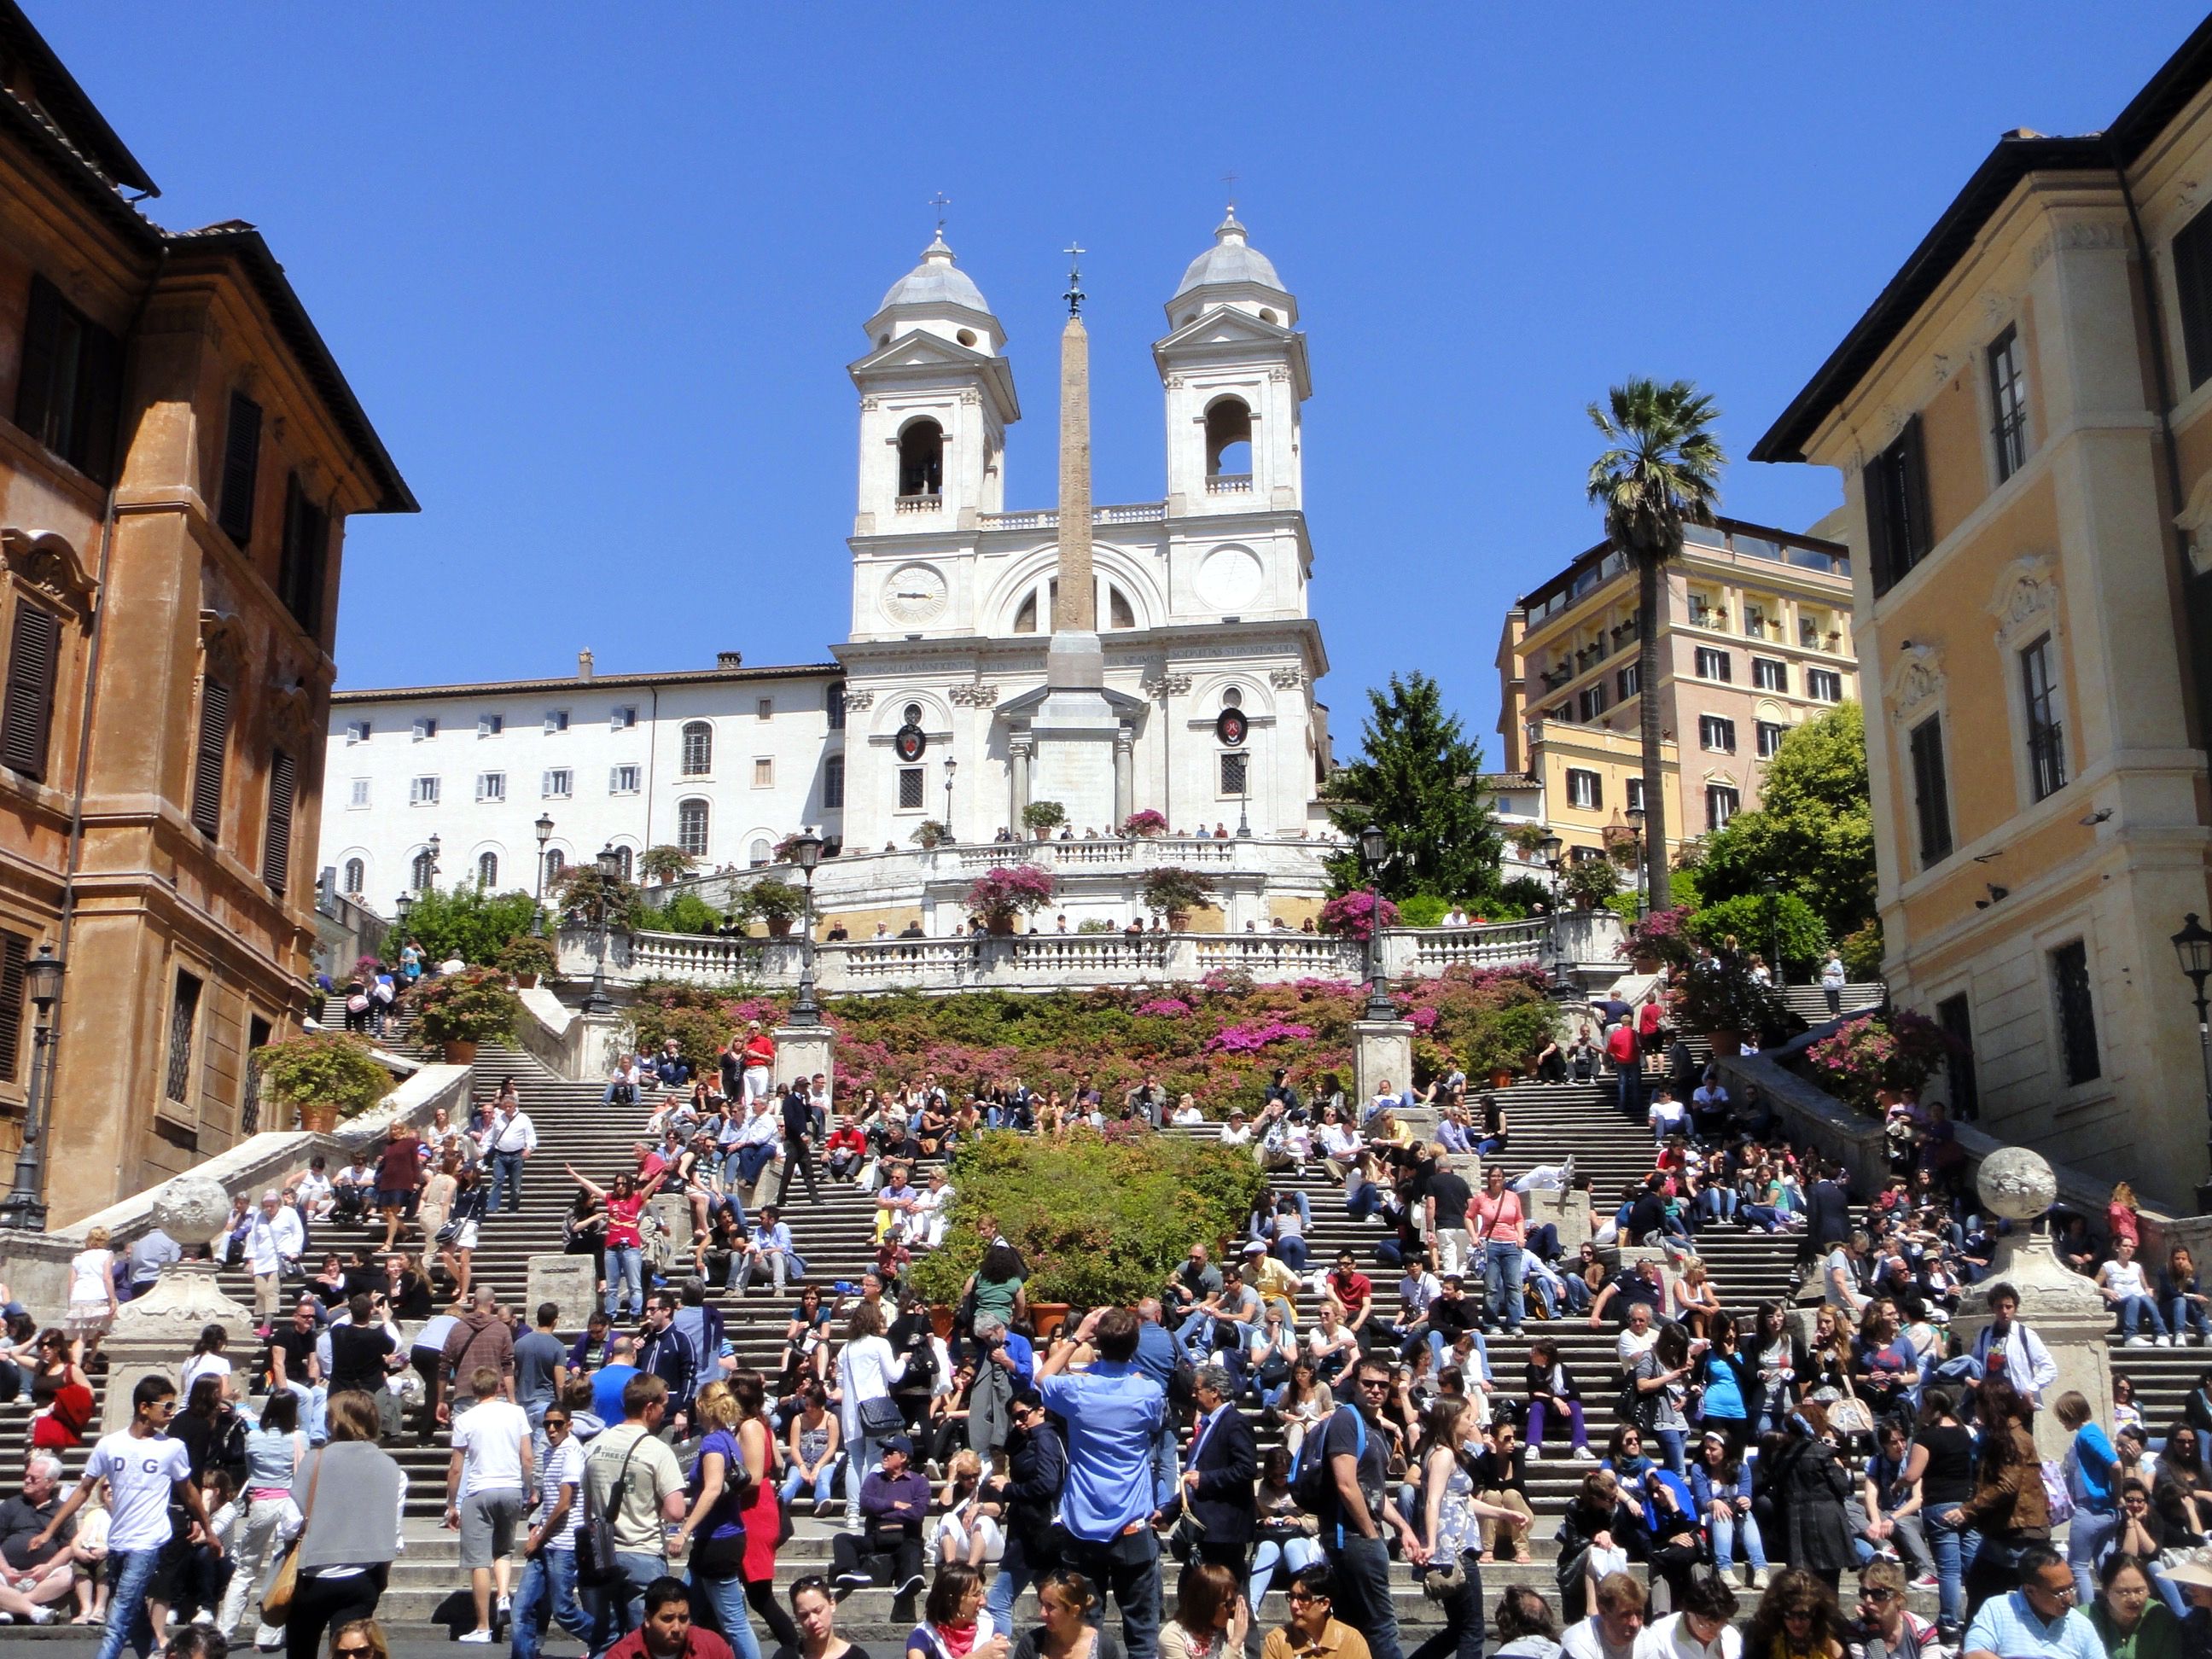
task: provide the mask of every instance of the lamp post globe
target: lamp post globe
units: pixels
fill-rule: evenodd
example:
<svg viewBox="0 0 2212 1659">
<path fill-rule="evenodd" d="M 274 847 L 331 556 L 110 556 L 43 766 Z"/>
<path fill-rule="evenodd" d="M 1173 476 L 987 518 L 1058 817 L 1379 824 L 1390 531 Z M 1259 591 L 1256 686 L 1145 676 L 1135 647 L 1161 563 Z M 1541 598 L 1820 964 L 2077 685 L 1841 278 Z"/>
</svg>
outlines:
<svg viewBox="0 0 2212 1659">
<path fill-rule="evenodd" d="M 546 849 L 556 824 L 549 814 L 541 813 L 533 826 L 538 850 L 536 885 L 532 929 L 532 937 L 544 937 L 543 901 L 544 897 Z"/>
<path fill-rule="evenodd" d="M 1369 1021 L 1389 1021 L 1396 1019 L 1397 1011 L 1389 994 L 1384 982 L 1382 953 L 1379 880 L 1380 872 L 1389 856 L 1389 837 L 1376 824 L 1370 823 L 1358 834 L 1358 853 L 1368 876 L 1368 887 L 1370 906 L 1366 949 L 1369 994 L 1363 1017 Z"/>
<path fill-rule="evenodd" d="M 2183 974 L 2191 981 L 2200 1043 L 2200 1060 L 2203 1076 L 2208 1129 L 2208 1160 L 2212 1160 L 2212 1021 L 2208 1021 L 2207 980 L 2212 977 L 2212 930 L 2206 929 L 2194 912 L 2185 915 L 2184 928 L 2171 937 Z M 2212 1215 L 2212 1172 L 2197 1189 L 2198 1213 Z"/>
</svg>

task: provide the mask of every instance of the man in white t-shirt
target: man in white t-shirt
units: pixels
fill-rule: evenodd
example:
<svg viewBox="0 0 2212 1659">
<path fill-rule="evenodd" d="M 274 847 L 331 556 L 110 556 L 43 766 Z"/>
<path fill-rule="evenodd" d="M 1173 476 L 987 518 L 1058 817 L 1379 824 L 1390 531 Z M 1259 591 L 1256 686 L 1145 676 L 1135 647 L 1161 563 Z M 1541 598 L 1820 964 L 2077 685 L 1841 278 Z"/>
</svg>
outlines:
<svg viewBox="0 0 2212 1659">
<path fill-rule="evenodd" d="M 2120 1331 L 2128 1347 L 2153 1346 L 2154 1337 L 2140 1334 L 2141 1320 L 2147 1315 L 2158 1346 L 2172 1346 L 2174 1340 L 2148 1284 L 2142 1265 L 2135 1260 L 2136 1241 L 2123 1236 L 2114 1241 L 2114 1256 L 2101 1266 L 2095 1279 L 2101 1294 L 2118 1316 Z"/>
<path fill-rule="evenodd" d="M 525 1568 L 513 1602 L 511 1636 L 514 1659 L 538 1659 L 542 1638 L 541 1618 L 549 1608 L 551 1620 L 570 1634 L 589 1641 L 594 1625 L 579 1601 L 574 1543 L 583 1517 L 580 1493 L 586 1453 L 585 1444 L 573 1433 L 569 1407 L 557 1402 L 547 1407 L 542 1424 L 547 1447 L 538 1504 L 538 1518 L 525 1542 Z"/>
<path fill-rule="evenodd" d="M 1674 1097 L 1666 1085 L 1659 1085 L 1656 1090 L 1647 1111 L 1647 1121 L 1651 1127 L 1655 1144 L 1663 1143 L 1669 1135 L 1684 1133 L 1687 1112 L 1684 1104 Z"/>
<path fill-rule="evenodd" d="M 1595 1592 L 1595 1608 L 1589 1617 L 1569 1626 L 1562 1634 L 1561 1646 L 1567 1659 L 1630 1659 L 1639 1651 L 1638 1642 L 1644 1626 L 1648 1599 L 1643 1584 L 1626 1571 L 1613 1571 L 1601 1577 Z"/>
<path fill-rule="evenodd" d="M 1871 1248 L 1871 1237 L 1863 1231 L 1855 1231 L 1848 1240 L 1838 1242 L 1828 1251 L 1820 1266 L 1824 1304 L 1836 1310 L 1854 1327 L 1871 1299 L 1859 1289 L 1859 1266 Z"/>
<path fill-rule="evenodd" d="M 501 1374 L 490 1366 L 479 1366 L 468 1380 L 475 1402 L 453 1420 L 444 1525 L 460 1531 L 460 1565 L 470 1572 L 477 1626 L 458 1638 L 464 1643 L 488 1644 L 494 1640 L 492 1593 L 496 1583 L 500 1614 L 509 1612 L 509 1561 L 515 1528 L 523 1517 L 532 1479 L 530 1423 L 524 1408 L 502 1397 Z"/>
<path fill-rule="evenodd" d="M 151 1632 L 144 1624 L 143 1603 L 162 1553 L 172 1539 L 169 1504 L 179 1501 L 203 1529 L 216 1558 L 222 1553 L 198 1485 L 192 1480 L 187 1449 L 164 1432 L 176 1409 L 176 1388 L 166 1377 L 142 1377 L 132 1391 L 132 1419 L 127 1428 L 104 1437 L 95 1445 L 77 1488 L 27 1548 L 33 1553 L 52 1541 L 104 1480 L 109 1486 L 108 1570 L 113 1585 L 97 1659 L 116 1659 L 127 1640 L 142 1654 L 151 1645 Z"/>
</svg>

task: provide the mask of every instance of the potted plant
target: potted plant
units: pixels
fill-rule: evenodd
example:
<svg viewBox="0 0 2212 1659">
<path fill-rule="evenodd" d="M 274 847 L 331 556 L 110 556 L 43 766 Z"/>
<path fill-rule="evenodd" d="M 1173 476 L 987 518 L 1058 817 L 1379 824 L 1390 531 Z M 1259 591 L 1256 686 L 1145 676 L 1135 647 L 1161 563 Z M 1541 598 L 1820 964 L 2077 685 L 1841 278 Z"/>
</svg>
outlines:
<svg viewBox="0 0 2212 1659">
<path fill-rule="evenodd" d="M 1049 871 L 1025 866 L 993 868 L 972 884 L 966 897 L 970 912 L 982 918 L 989 933 L 1001 935 L 1012 933 L 1015 915 L 1031 914 L 1051 902 L 1057 884 Z"/>
<path fill-rule="evenodd" d="M 1048 839 L 1050 832 L 1066 822 L 1063 804 L 1054 800 L 1041 800 L 1030 801 L 1022 810 L 1022 822 L 1039 841 Z"/>
<path fill-rule="evenodd" d="M 521 1004 L 499 969 L 481 967 L 465 969 L 457 973 L 424 977 L 408 994 L 415 1018 L 415 1031 L 424 1042 L 440 1044 L 447 1064 L 472 1064 L 480 1042 L 513 1038 L 522 1013 Z"/>
<path fill-rule="evenodd" d="M 312 1132 L 331 1133 L 340 1121 L 356 1116 L 384 1099 L 393 1085 L 392 1077 L 374 1057 L 368 1040 L 352 1033 L 321 1031 L 290 1037 L 258 1048 L 252 1054 L 264 1098 L 289 1103 L 298 1109 L 301 1127 Z"/>
<path fill-rule="evenodd" d="M 1906 1009 L 1850 1020 L 1832 1035 L 1808 1046 L 1805 1058 L 1828 1090 L 1865 1115 L 1877 1113 L 1881 1095 L 1923 1087 L 1936 1068 L 1963 1050 L 1933 1019 Z"/>
<path fill-rule="evenodd" d="M 1151 838 L 1164 835 L 1168 828 L 1168 822 L 1163 814 L 1152 809 L 1141 809 L 1127 816 L 1121 826 L 1123 833 L 1133 837 Z"/>
<path fill-rule="evenodd" d="M 1691 914 L 1688 907 L 1678 907 L 1650 914 L 1627 929 L 1618 953 L 1630 959 L 1637 973 L 1651 974 L 1663 967 L 1680 969 L 1688 966 L 1694 955 L 1686 926 Z"/>
<path fill-rule="evenodd" d="M 1779 988 L 1755 981 L 1746 967 L 1725 961 L 1679 975 L 1668 995 L 1670 1020 L 1678 1026 L 1708 1036 L 1717 1054 L 1740 1054 L 1744 1037 L 1756 1035 L 1762 1048 L 1769 1047 L 1802 1029 L 1804 1022 L 1792 1012 Z"/>
<path fill-rule="evenodd" d="M 510 938 L 495 959 L 495 965 L 512 976 L 518 989 L 532 988 L 553 975 L 556 965 L 556 957 L 550 943 L 544 939 L 526 934 Z"/>
<path fill-rule="evenodd" d="M 800 842 L 807 838 L 804 830 L 788 832 L 775 843 L 770 853 L 770 862 L 777 864 L 787 864 L 794 861 L 794 849 Z"/>
<path fill-rule="evenodd" d="M 1580 909 L 1591 910 L 1620 890 L 1620 878 L 1614 865 L 1606 858 L 1589 858 L 1571 862 L 1561 877 L 1560 885 L 1563 895 L 1571 899 Z"/>
<path fill-rule="evenodd" d="M 910 838 L 925 849 L 932 849 L 951 840 L 951 832 L 945 824 L 933 819 L 926 819 L 917 825 Z"/>
<path fill-rule="evenodd" d="M 1328 902 L 1322 909 L 1318 924 L 1321 932 L 1362 943 L 1372 937 L 1376 923 L 1377 902 L 1367 889 L 1359 889 Z M 1399 924 L 1397 907 L 1388 898 L 1379 900 L 1380 926 L 1387 929 Z"/>
<path fill-rule="evenodd" d="M 646 848 L 638 860 L 640 871 L 662 885 L 667 885 L 690 872 L 696 864 L 696 860 L 681 848 L 668 843 Z"/>
<path fill-rule="evenodd" d="M 772 877 L 755 881 L 736 902 L 736 911 L 742 920 L 763 920 L 771 939 L 788 938 L 797 920 L 805 912 L 806 895 L 803 888 Z"/>
<path fill-rule="evenodd" d="M 1215 890 L 1212 882 L 1199 872 L 1170 865 L 1148 870 L 1140 884 L 1140 901 L 1146 909 L 1165 914 L 1170 932 L 1187 932 L 1188 910 L 1210 903 Z"/>
</svg>

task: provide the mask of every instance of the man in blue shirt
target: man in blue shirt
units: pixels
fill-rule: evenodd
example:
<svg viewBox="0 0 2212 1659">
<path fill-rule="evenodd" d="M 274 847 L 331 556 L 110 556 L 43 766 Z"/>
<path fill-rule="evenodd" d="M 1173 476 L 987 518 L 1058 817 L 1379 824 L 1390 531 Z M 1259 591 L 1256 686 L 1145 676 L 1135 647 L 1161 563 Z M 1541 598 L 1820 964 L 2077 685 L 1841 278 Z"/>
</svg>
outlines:
<svg viewBox="0 0 2212 1659">
<path fill-rule="evenodd" d="M 1975 1615 L 1963 1640 L 1961 1659 L 2100 1659 L 2104 1649 L 2093 1624 L 2075 1605 L 2076 1592 L 2074 1577 L 2063 1554 L 2046 1544 L 2032 1544 L 2022 1551 L 2019 1564 L 2020 1589 L 1987 1601 Z"/>
<path fill-rule="evenodd" d="M 1139 1348 L 1139 1321 L 1127 1309 L 1110 1306 L 1087 1314 L 1072 1340 L 1058 1341 L 1037 1369 L 1037 1388 L 1045 1407 L 1066 1425 L 1068 1470 L 1060 1515 L 1066 1534 L 1064 1563 L 1109 1590 L 1121 1612 L 1127 1659 L 1157 1659 L 1161 1584 L 1157 1540 L 1149 1522 L 1159 1498 L 1151 1479 L 1156 1443 L 1167 1416 L 1164 1390 L 1133 1363 Z M 1097 1358 L 1084 1373 L 1066 1374 L 1070 1363 L 1095 1344 Z"/>
<path fill-rule="evenodd" d="M 1139 1332 L 1133 1363 L 1136 1371 L 1157 1383 L 1164 1395 L 1169 1393 L 1175 1373 L 1188 1358 L 1165 1326 L 1163 1304 L 1158 1297 L 1146 1297 L 1138 1304 Z M 1179 1478 L 1175 1413 L 1164 1411 L 1152 1449 L 1153 1487 L 1156 1506 L 1164 1510 L 1176 1502 Z"/>
</svg>

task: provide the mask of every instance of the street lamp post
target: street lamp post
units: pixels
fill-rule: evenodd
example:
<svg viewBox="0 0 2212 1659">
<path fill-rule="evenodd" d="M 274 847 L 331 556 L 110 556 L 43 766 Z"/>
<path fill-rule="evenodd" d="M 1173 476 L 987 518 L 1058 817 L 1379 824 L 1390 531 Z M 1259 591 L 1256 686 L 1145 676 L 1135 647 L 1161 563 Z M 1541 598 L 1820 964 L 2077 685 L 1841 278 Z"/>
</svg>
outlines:
<svg viewBox="0 0 2212 1659">
<path fill-rule="evenodd" d="M 609 842 L 596 857 L 599 882 L 595 907 L 596 948 L 592 987 L 580 1006 L 584 1013 L 600 1016 L 611 1012 L 613 1004 L 605 989 L 605 968 L 609 943 L 609 906 L 615 884 L 620 880 L 621 855 Z"/>
<path fill-rule="evenodd" d="M 550 814 L 542 813 L 533 825 L 538 849 L 536 896 L 532 930 L 532 937 L 544 937 L 543 905 L 546 849 L 555 826 Z"/>
<path fill-rule="evenodd" d="M 410 892 L 404 891 L 396 897 L 394 907 L 395 925 L 404 947 L 406 941 L 408 921 L 416 902 Z"/>
<path fill-rule="evenodd" d="M 1370 907 L 1367 946 L 1369 993 L 1364 1017 L 1368 1021 L 1392 1021 L 1398 1014 L 1385 986 L 1382 956 L 1379 876 L 1389 858 L 1388 836 L 1372 823 L 1358 834 L 1360 859 L 1367 873 Z"/>
<path fill-rule="evenodd" d="M 2212 1021 L 2208 1021 L 2207 980 L 2212 977 L 2212 930 L 2205 929 L 2194 912 L 2185 915 L 2184 929 L 2171 937 L 2183 972 L 2192 982 L 2194 1006 L 2197 1019 L 2208 1124 L 2208 1157 L 2212 1157 Z M 2198 1213 L 2212 1215 L 2212 1176 L 2197 1188 Z"/>
<path fill-rule="evenodd" d="M 1632 805 L 1626 809 L 1625 815 L 1632 836 L 1637 915 L 1640 921 L 1646 914 L 1648 891 L 1641 851 L 1641 842 L 1646 815 L 1644 807 Z"/>
<path fill-rule="evenodd" d="M 957 761 L 948 756 L 944 763 L 945 784 L 947 803 L 944 821 L 946 842 L 951 843 L 956 840 L 952 831 L 952 804 Z"/>
<path fill-rule="evenodd" d="M 801 871 L 805 889 L 803 919 L 801 975 L 797 996 L 789 1015 L 788 1024 L 796 1027 L 812 1027 L 822 1024 L 817 996 L 815 974 L 815 945 L 812 932 L 811 883 L 823 848 L 823 840 L 810 830 L 804 830 L 788 844 L 787 853 Z"/>
<path fill-rule="evenodd" d="M 1760 878 L 1759 888 L 1764 898 L 1770 949 L 1770 969 L 1772 983 L 1778 987 L 1787 982 L 1782 959 L 1778 902 L 1779 884 L 1774 877 L 1771 875 Z"/>
<path fill-rule="evenodd" d="M 44 1198 L 44 1127 L 49 1105 L 52 1034 L 49 1015 L 59 995 L 65 964 L 48 944 L 41 944 L 37 955 L 24 965 L 26 991 L 35 1009 L 33 1054 L 23 1132 L 10 1192 L 0 1204 L 0 1230 L 45 1231 L 49 1210 Z"/>
</svg>

